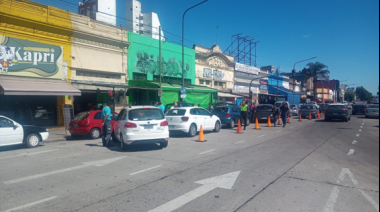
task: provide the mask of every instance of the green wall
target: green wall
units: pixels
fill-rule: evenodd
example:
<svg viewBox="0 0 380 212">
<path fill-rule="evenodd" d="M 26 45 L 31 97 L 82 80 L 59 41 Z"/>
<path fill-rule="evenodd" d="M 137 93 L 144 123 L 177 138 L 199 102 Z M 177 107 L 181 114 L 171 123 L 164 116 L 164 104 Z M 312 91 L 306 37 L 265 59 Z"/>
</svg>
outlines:
<svg viewBox="0 0 380 212">
<path fill-rule="evenodd" d="M 128 39 L 131 43 L 128 52 L 128 77 L 130 80 L 134 80 L 133 73 L 147 74 L 147 80 L 153 81 L 153 75 L 159 75 L 159 40 L 148 37 L 131 32 L 128 32 Z M 182 46 L 173 44 L 168 42 L 162 41 L 162 76 L 167 77 L 182 78 Z M 185 79 L 191 80 L 191 84 L 195 85 L 195 49 L 185 48 Z"/>
</svg>

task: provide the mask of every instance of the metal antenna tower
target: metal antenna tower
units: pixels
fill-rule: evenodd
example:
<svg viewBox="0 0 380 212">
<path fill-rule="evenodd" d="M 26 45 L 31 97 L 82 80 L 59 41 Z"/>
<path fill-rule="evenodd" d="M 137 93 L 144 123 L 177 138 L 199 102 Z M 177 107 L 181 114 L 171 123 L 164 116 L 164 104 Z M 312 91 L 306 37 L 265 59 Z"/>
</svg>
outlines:
<svg viewBox="0 0 380 212">
<path fill-rule="evenodd" d="M 231 44 L 224 52 L 224 53 L 235 57 L 235 62 L 251 66 L 257 66 L 257 44 L 261 42 L 255 38 L 250 36 L 243 33 L 239 33 L 241 34 L 233 35 L 231 40 L 232 40 Z"/>
</svg>

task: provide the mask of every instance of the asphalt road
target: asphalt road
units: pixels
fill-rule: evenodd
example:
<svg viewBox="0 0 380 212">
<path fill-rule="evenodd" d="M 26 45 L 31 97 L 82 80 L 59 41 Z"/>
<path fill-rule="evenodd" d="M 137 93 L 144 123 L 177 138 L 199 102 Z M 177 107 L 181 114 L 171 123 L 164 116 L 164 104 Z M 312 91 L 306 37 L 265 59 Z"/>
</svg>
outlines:
<svg viewBox="0 0 380 212">
<path fill-rule="evenodd" d="M 289 212 L 379 212 L 379 120 L 354 116 L 351 122 L 326 122 L 318 120 L 298 122 L 295 118 L 287 128 L 267 128 L 263 124 L 261 130 L 253 130 L 253 125 L 243 134 L 236 134 L 234 130 L 224 129 L 219 133 L 206 133 L 206 143 L 198 143 L 196 138 L 188 138 L 178 135 L 171 139 L 168 149 L 161 149 L 155 145 L 136 146 L 127 151 L 121 151 L 119 147 L 103 148 L 100 140 L 85 140 L 49 143 L 35 149 L 11 148 L 0 149 L 0 212 L 18 211 L 39 212 L 59 212 L 63 211 L 96 212 L 124 211 L 129 212 L 257 212 L 272 212 L 276 211 Z"/>
</svg>

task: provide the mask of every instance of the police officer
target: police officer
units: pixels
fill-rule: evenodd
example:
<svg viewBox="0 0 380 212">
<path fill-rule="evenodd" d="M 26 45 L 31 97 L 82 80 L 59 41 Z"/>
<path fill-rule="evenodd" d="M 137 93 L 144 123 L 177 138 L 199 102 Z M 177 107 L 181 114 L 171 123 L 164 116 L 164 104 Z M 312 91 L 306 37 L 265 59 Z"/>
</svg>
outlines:
<svg viewBox="0 0 380 212">
<path fill-rule="evenodd" d="M 241 106 L 240 105 L 241 113 L 241 118 L 243 121 L 244 125 L 244 129 L 245 131 L 247 126 L 248 110 L 248 101 L 244 102 L 244 100 Z"/>
</svg>

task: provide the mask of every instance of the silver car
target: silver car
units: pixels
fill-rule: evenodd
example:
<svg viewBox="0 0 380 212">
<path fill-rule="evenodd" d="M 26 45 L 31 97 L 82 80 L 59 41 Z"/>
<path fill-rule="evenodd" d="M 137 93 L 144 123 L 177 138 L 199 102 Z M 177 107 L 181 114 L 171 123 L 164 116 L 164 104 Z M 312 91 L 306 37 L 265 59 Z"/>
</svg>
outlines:
<svg viewBox="0 0 380 212">
<path fill-rule="evenodd" d="M 291 105 L 290 106 L 291 112 L 293 116 L 299 116 L 299 109 L 300 109 L 297 105 L 293 104 Z"/>
<path fill-rule="evenodd" d="M 379 118 L 379 105 L 368 105 L 365 111 L 365 114 L 366 118 Z"/>
</svg>

